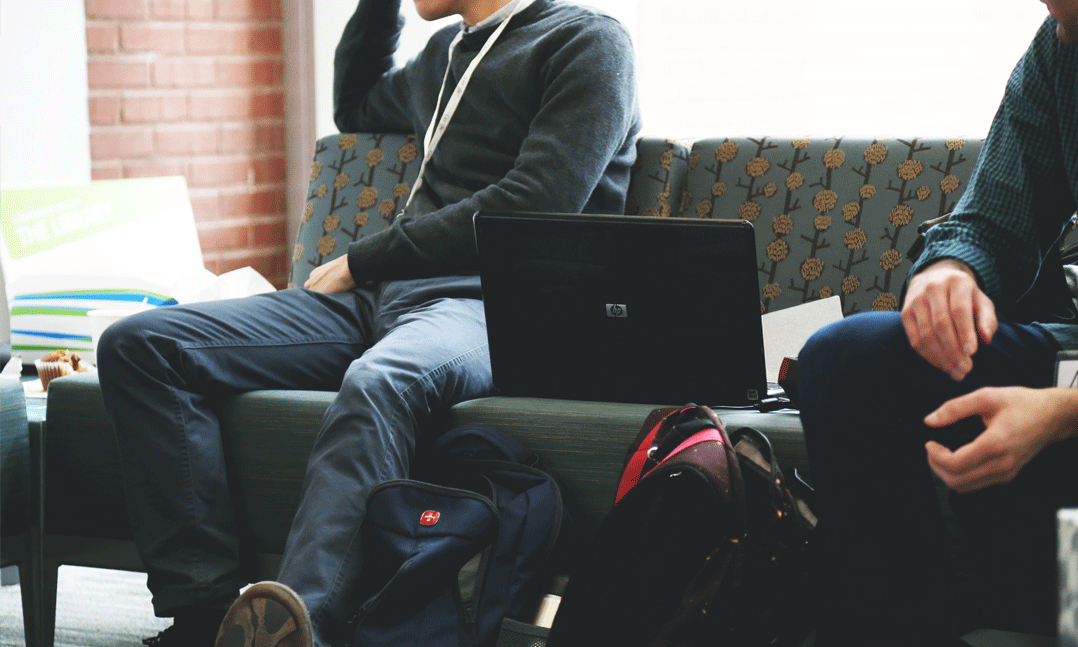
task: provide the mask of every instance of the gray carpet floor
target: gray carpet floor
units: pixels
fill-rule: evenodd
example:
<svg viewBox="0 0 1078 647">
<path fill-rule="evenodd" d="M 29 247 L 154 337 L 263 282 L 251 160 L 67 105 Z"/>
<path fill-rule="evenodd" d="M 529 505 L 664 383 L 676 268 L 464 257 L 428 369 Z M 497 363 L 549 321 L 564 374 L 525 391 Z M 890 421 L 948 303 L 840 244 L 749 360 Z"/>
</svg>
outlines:
<svg viewBox="0 0 1078 647">
<path fill-rule="evenodd" d="M 154 618 L 145 574 L 70 566 L 62 566 L 59 574 L 55 647 L 141 647 L 143 638 L 155 635 L 170 624 L 170 619 Z M 21 598 L 18 584 L 0 587 L 0 647 L 24 647 Z M 972 647 L 1053 647 L 1058 644 L 1055 639 L 1020 635 L 994 631 L 979 631 L 965 637 Z"/>
<path fill-rule="evenodd" d="M 57 598 L 57 611 L 55 647 L 141 647 L 143 638 L 155 635 L 170 624 L 171 620 L 154 617 L 145 574 L 70 566 L 62 566 L 59 571 Z M 22 608 L 19 585 L 0 586 L 0 647 L 24 647 Z"/>
</svg>

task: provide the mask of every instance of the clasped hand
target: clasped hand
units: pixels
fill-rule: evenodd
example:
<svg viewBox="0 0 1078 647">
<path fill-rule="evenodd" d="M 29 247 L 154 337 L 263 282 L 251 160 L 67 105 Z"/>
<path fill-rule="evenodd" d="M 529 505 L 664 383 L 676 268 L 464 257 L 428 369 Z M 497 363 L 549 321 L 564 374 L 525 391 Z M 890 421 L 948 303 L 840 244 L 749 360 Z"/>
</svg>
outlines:
<svg viewBox="0 0 1078 647">
<path fill-rule="evenodd" d="M 314 269 L 304 284 L 304 287 L 313 291 L 323 293 L 331 293 L 344 292 L 354 288 L 356 284 L 349 269 L 347 256 L 344 255 Z"/>
<path fill-rule="evenodd" d="M 902 321 L 911 345 L 917 353 L 956 381 L 961 381 L 973 367 L 972 357 L 976 353 L 979 341 L 990 343 L 998 325 L 993 302 L 979 287 L 971 270 L 963 263 L 949 259 L 934 263 L 911 279 L 902 313 Z"/>
<path fill-rule="evenodd" d="M 1023 467 L 1049 444 L 1075 435 L 1078 431 L 1078 389 L 1034 389 L 1023 387 L 986 387 L 946 402 L 925 418 L 925 424 L 936 429 L 975 415 L 982 419 L 986 428 L 976 439 L 952 452 L 937 442 L 929 441 L 926 446 L 930 467 L 947 486 L 959 492 L 968 492 L 1012 481 Z"/>
<path fill-rule="evenodd" d="M 1026 464 L 1049 444 L 1076 433 L 1075 417 L 1078 413 L 1078 391 L 1016 387 L 996 388 L 988 387 L 947 401 L 923 420 L 928 427 L 941 428 L 972 416 L 980 416 L 986 429 L 970 443 L 952 451 L 933 440 L 925 444 L 930 467 L 947 486 L 959 492 L 969 492 L 993 485 L 1011 482 Z M 979 342 L 989 343 L 998 327 L 994 304 L 978 285 L 970 268 L 961 262 L 948 259 L 933 264 L 911 279 L 902 313 L 902 321 L 912 348 L 927 361 L 957 381 L 964 379 L 972 369 Z"/>
</svg>

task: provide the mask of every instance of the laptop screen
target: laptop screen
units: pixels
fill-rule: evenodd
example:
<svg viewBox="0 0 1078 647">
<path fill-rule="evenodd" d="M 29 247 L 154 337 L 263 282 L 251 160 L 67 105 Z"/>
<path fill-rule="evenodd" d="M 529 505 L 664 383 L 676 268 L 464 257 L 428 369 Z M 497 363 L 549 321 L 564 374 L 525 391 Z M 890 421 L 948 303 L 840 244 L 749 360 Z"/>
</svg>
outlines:
<svg viewBox="0 0 1078 647">
<path fill-rule="evenodd" d="M 680 405 L 689 402 L 719 406 L 751 406 L 766 395 L 766 384 L 753 229 L 748 222 L 688 219 L 497 212 L 479 212 L 475 221 L 494 382 L 505 395 Z"/>
</svg>

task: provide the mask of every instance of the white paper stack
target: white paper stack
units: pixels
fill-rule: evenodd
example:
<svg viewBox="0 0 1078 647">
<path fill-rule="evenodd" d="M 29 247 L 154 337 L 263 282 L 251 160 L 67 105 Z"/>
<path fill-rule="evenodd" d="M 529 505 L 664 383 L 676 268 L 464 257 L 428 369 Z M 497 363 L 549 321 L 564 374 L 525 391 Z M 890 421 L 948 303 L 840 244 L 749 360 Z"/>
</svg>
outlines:
<svg viewBox="0 0 1078 647">
<path fill-rule="evenodd" d="M 762 321 L 765 355 L 765 370 L 768 382 L 777 382 L 782 360 L 786 357 L 796 357 L 804 344 L 815 332 L 829 324 L 843 319 L 840 300 L 837 295 L 828 298 L 810 302 L 763 315 Z"/>
<path fill-rule="evenodd" d="M 0 191 L 0 277 L 8 303 L 0 305 L 0 320 L 10 316 L 9 325 L 0 325 L 0 333 L 10 331 L 13 353 L 28 363 L 60 348 L 78 352 L 93 364 L 92 327 L 86 313 L 91 310 L 129 310 L 240 296 L 274 290 L 271 284 L 249 267 L 217 277 L 205 269 L 184 177 L 168 177 L 94 182 L 85 185 Z"/>
</svg>

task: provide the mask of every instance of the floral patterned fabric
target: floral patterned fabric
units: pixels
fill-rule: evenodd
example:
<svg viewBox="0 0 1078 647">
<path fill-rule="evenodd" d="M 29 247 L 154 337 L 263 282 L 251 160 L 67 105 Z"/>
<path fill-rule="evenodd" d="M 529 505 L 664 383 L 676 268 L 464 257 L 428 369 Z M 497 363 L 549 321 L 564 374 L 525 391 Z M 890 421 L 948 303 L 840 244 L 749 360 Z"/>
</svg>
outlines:
<svg viewBox="0 0 1078 647">
<path fill-rule="evenodd" d="M 683 194 L 688 170 L 689 150 L 685 145 L 671 140 L 652 138 L 641 138 L 637 145 L 637 160 L 633 168 L 626 204 L 626 215 L 642 215 L 652 217 L 668 217 L 676 214 L 681 210 L 679 202 Z"/>
<path fill-rule="evenodd" d="M 749 137 L 698 140 L 689 147 L 673 140 L 641 138 L 626 206 L 626 214 L 653 217 L 727 218 L 751 221 L 756 230 L 761 312 L 769 312 L 837 294 L 845 315 L 872 310 L 895 310 L 909 264 L 906 255 L 920 223 L 950 212 L 964 190 L 982 145 L 982 140 L 901 138 L 887 139 Z M 293 258 L 290 285 L 301 285 L 313 268 L 346 252 L 349 243 L 389 226 L 404 203 L 419 169 L 419 145 L 413 136 L 390 134 L 339 134 L 320 139 L 316 149 L 309 194 Z"/>
<path fill-rule="evenodd" d="M 411 135 L 389 134 L 337 134 L 320 139 L 317 143 L 311 171 L 308 197 L 293 254 L 288 286 L 302 285 L 314 268 L 346 253 L 349 243 L 378 232 L 392 224 L 396 215 L 404 206 L 420 166 L 420 143 Z"/>
<path fill-rule="evenodd" d="M 823 139 L 762 137 L 756 138 L 699 140 L 691 147 L 688 178 L 679 216 L 689 217 L 741 219 L 754 223 L 756 233 L 762 313 L 836 295 L 841 299 L 843 315 L 870 310 L 894 310 L 910 263 L 904 256 L 915 238 L 917 225 L 951 211 L 965 187 L 983 142 L 958 139 Z"/>
</svg>

